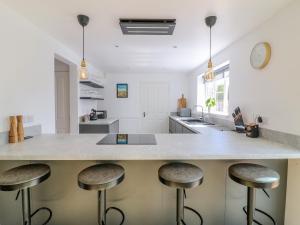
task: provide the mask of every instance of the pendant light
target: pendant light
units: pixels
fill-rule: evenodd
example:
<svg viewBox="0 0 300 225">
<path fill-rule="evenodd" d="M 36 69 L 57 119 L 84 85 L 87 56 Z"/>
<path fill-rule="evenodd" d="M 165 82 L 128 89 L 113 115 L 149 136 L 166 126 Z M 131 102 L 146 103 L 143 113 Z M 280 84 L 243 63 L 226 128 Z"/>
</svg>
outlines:
<svg viewBox="0 0 300 225">
<path fill-rule="evenodd" d="M 80 64 L 80 79 L 83 80 L 87 79 L 88 78 L 88 74 L 87 65 L 85 59 L 85 26 L 87 26 L 89 22 L 89 17 L 85 15 L 79 15 L 77 16 L 79 24 L 82 26 L 83 30 L 83 56 L 82 60 Z"/>
<path fill-rule="evenodd" d="M 204 76 L 204 80 L 206 81 L 210 81 L 214 79 L 214 72 L 213 65 L 211 57 L 212 40 L 211 35 L 211 29 L 215 24 L 217 20 L 217 17 L 215 16 L 210 16 L 206 18 L 205 17 L 205 21 L 206 25 L 210 28 L 210 56 L 208 64 L 208 68 Z"/>
</svg>

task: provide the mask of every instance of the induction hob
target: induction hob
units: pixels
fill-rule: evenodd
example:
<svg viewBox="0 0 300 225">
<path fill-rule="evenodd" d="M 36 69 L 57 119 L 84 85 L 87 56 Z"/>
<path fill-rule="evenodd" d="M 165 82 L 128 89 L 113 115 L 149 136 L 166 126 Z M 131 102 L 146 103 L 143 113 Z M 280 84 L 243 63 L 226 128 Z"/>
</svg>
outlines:
<svg viewBox="0 0 300 225">
<path fill-rule="evenodd" d="M 156 142 L 155 135 L 153 134 L 108 134 L 108 135 L 98 142 L 97 145 L 154 145 L 158 144 Z"/>
</svg>

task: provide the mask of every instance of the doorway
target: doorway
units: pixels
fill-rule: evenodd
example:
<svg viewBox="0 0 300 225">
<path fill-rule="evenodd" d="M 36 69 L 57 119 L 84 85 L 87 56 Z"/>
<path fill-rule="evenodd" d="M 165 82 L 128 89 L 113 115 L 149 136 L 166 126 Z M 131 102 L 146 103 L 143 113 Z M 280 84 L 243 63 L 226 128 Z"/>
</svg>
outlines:
<svg viewBox="0 0 300 225">
<path fill-rule="evenodd" d="M 56 132 L 57 134 L 70 133 L 70 69 L 69 65 L 57 59 L 55 59 L 55 122 Z"/>
<path fill-rule="evenodd" d="M 168 133 L 168 127 L 169 103 L 169 83 L 165 82 L 141 82 L 140 85 L 140 99 L 141 111 L 142 117 L 140 125 L 140 133 Z"/>
</svg>

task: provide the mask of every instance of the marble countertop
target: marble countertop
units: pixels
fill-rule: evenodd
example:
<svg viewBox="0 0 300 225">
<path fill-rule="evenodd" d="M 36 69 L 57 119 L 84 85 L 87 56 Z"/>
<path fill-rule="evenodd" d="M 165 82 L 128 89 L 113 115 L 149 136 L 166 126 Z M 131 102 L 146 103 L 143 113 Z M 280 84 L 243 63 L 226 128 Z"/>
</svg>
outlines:
<svg viewBox="0 0 300 225">
<path fill-rule="evenodd" d="M 78 124 L 83 125 L 109 125 L 113 123 L 119 119 L 115 118 L 107 118 L 106 119 L 102 119 L 94 120 L 85 122 L 81 122 Z"/>
<path fill-rule="evenodd" d="M 230 131 L 221 131 L 215 128 L 209 127 L 198 127 L 199 134 L 155 134 L 157 145 L 96 145 L 98 141 L 105 137 L 105 134 L 88 134 L 64 135 L 46 134 L 29 139 L 22 143 L 4 145 L 0 147 L 0 160 L 220 160 L 265 159 L 293 159 L 300 158 L 300 150 L 295 148 L 273 142 L 260 138 L 254 139 L 246 137 L 245 135 Z"/>
</svg>

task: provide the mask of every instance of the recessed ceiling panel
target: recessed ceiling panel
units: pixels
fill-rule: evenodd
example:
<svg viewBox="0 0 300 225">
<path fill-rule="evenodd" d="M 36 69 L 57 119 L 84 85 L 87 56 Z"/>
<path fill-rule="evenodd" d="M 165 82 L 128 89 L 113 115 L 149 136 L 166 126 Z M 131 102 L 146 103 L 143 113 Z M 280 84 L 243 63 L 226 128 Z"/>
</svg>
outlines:
<svg viewBox="0 0 300 225">
<path fill-rule="evenodd" d="M 120 19 L 120 26 L 122 31 L 124 35 L 172 35 L 174 31 L 176 23 L 176 19 Z"/>
</svg>

